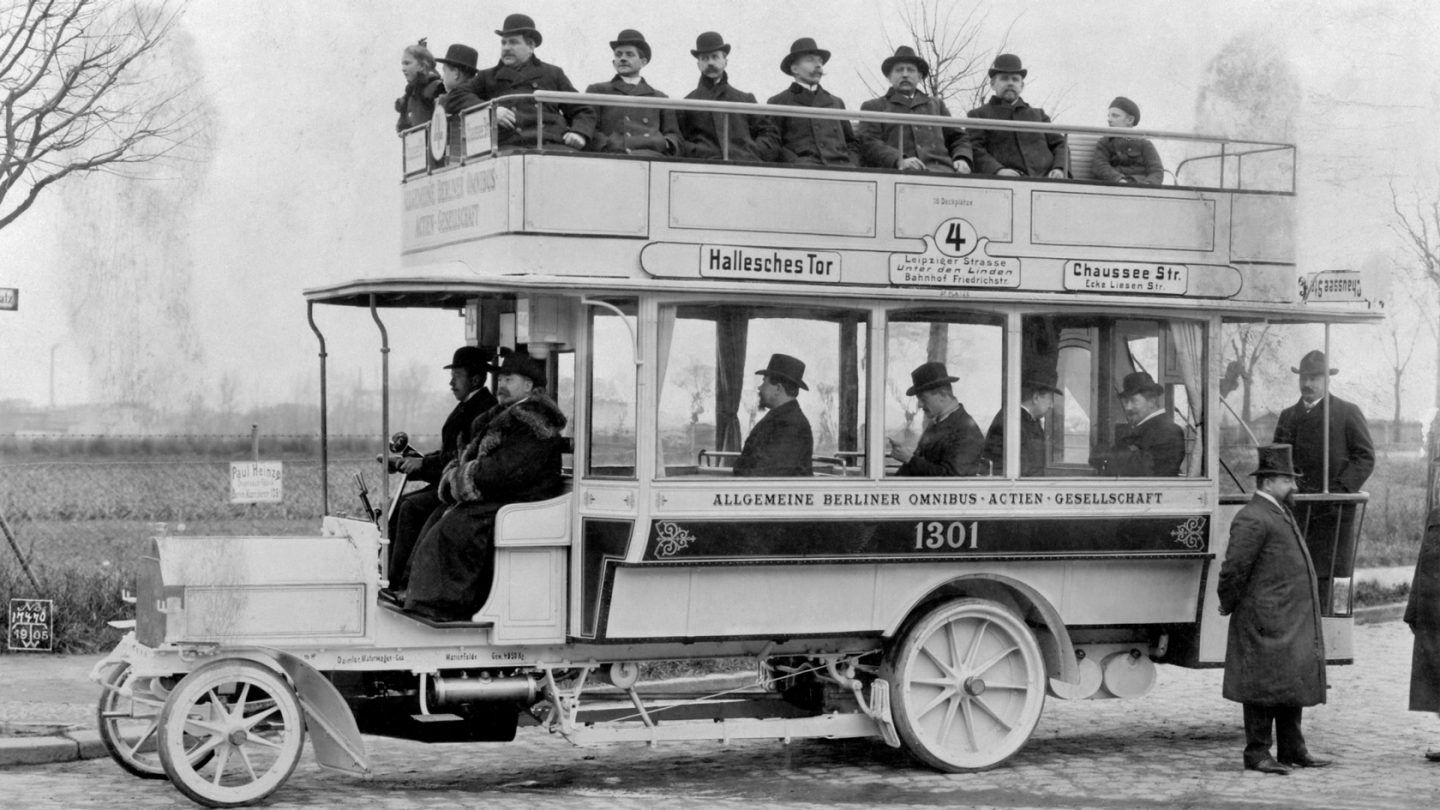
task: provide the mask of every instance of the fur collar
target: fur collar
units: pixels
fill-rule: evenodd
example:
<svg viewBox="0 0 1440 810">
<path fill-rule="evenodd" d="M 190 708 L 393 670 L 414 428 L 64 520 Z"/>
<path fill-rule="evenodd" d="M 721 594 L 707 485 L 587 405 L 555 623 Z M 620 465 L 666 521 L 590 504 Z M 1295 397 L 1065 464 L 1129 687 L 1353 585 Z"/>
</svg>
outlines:
<svg viewBox="0 0 1440 810">
<path fill-rule="evenodd" d="M 554 402 L 542 392 L 536 391 L 529 396 L 509 406 L 496 406 L 480 439 L 478 455 L 483 456 L 490 455 L 502 444 L 505 435 L 520 432 L 527 432 L 542 440 L 557 438 L 567 423 L 567 419 Z"/>
</svg>

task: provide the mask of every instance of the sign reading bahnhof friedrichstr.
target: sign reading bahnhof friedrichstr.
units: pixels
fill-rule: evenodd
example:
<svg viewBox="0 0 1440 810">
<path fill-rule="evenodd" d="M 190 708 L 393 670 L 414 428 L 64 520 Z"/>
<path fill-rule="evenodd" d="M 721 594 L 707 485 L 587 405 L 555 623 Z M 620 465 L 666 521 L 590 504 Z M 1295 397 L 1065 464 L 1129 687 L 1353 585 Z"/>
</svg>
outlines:
<svg viewBox="0 0 1440 810">
<path fill-rule="evenodd" d="M 230 467 L 231 491 L 230 503 L 281 503 L 283 494 L 283 462 L 275 461 L 252 461 L 250 462 L 231 462 Z"/>
<path fill-rule="evenodd" d="M 11 599 L 9 603 L 7 649 L 14 651 L 25 651 L 48 652 L 53 649 L 53 627 L 54 613 L 53 600 L 41 599 Z"/>
</svg>

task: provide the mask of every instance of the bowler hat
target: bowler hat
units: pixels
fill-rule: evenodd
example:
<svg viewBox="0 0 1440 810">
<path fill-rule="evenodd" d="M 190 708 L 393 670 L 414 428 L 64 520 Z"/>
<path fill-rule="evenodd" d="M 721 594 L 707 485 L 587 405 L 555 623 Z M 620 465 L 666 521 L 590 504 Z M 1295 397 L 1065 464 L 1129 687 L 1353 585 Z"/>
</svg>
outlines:
<svg viewBox="0 0 1440 810">
<path fill-rule="evenodd" d="M 1313 350 L 1302 357 L 1299 367 L 1292 367 L 1292 372 L 1304 376 L 1320 374 L 1325 374 L 1328 367 L 1328 375 L 1332 376 L 1338 373 L 1338 368 L 1329 367 L 1326 356 L 1323 351 Z"/>
<path fill-rule="evenodd" d="M 616 39 L 609 43 L 611 49 L 613 50 L 624 45 L 634 46 L 637 50 L 648 62 L 651 58 L 652 54 L 650 45 L 646 41 L 642 33 L 633 29 L 624 29 L 618 34 Z"/>
<path fill-rule="evenodd" d="M 759 370 L 753 373 L 778 378 L 789 382 L 804 390 L 809 390 L 803 379 L 806 363 L 786 354 L 775 353 L 770 357 L 767 368 Z"/>
<path fill-rule="evenodd" d="M 958 381 L 958 377 L 950 376 L 943 363 L 936 361 L 924 363 L 911 372 L 912 386 L 906 390 L 905 396 L 913 396 L 927 390 Z"/>
<path fill-rule="evenodd" d="M 1128 98 L 1122 96 L 1118 96 L 1110 103 L 1109 108 L 1114 108 L 1119 109 L 1133 117 L 1135 125 L 1138 125 L 1140 118 L 1140 111 L 1137 104 Z"/>
<path fill-rule="evenodd" d="M 538 387 L 546 385 L 546 374 L 544 365 L 526 353 L 515 352 L 505 355 L 500 364 L 489 366 L 489 370 L 498 375 L 513 374 L 528 378 Z"/>
<path fill-rule="evenodd" d="M 695 49 L 691 49 L 692 56 L 698 58 L 701 54 L 720 51 L 727 55 L 731 52 L 731 45 L 724 42 L 723 36 L 717 32 L 709 31 L 701 33 L 697 38 Z"/>
<path fill-rule="evenodd" d="M 922 78 L 926 78 L 930 73 L 930 67 L 924 59 L 917 55 L 915 51 L 908 46 L 899 46 L 896 50 L 895 54 L 887 58 L 882 62 L 881 69 L 882 75 L 888 76 L 891 70 L 896 64 L 907 63 L 914 65 L 921 73 Z"/>
<path fill-rule="evenodd" d="M 988 76 L 992 78 L 998 74 L 1017 74 L 1023 78 L 1028 75 L 1028 70 L 1023 68 L 1021 60 L 1016 54 L 999 54 L 988 71 Z"/>
<path fill-rule="evenodd" d="M 1297 478 L 1302 477 L 1301 473 L 1294 469 L 1292 458 L 1292 446 L 1288 444 L 1274 444 L 1258 447 L 1258 462 L 1257 469 L 1249 474 L 1253 476 L 1272 475 L 1283 475 Z"/>
<path fill-rule="evenodd" d="M 1057 386 L 1058 376 L 1054 370 L 1048 369 L 1043 369 L 1025 374 L 1022 378 L 1022 389 L 1038 390 L 1058 395 L 1064 392 Z"/>
<path fill-rule="evenodd" d="M 533 19 L 526 15 L 517 13 L 508 15 L 505 19 L 501 29 L 495 31 L 496 34 L 502 37 L 517 35 L 528 35 L 534 42 L 537 47 L 542 41 L 542 36 L 536 28 Z"/>
<path fill-rule="evenodd" d="M 437 63 L 447 64 L 468 69 L 473 72 L 478 71 L 478 53 L 474 48 L 461 44 L 451 44 L 447 50 L 444 58 L 435 58 Z"/>
<path fill-rule="evenodd" d="M 1142 393 L 1151 396 L 1158 396 L 1164 393 L 1164 387 L 1156 383 L 1148 372 L 1139 371 L 1124 376 L 1120 398 L 1128 398 L 1138 393 Z"/>
<path fill-rule="evenodd" d="M 459 368 L 473 372 L 483 372 L 487 370 L 487 366 L 493 358 L 493 353 L 489 351 L 476 346 L 467 345 L 459 348 L 454 352 L 452 363 L 443 367 L 447 369 Z"/>
<path fill-rule="evenodd" d="M 831 57 L 831 52 L 818 47 L 814 39 L 809 37 L 802 37 L 792 43 L 790 53 L 783 57 L 780 63 L 780 71 L 788 76 L 793 62 L 801 56 L 813 54 L 820 56 L 823 62 L 828 62 Z"/>
</svg>

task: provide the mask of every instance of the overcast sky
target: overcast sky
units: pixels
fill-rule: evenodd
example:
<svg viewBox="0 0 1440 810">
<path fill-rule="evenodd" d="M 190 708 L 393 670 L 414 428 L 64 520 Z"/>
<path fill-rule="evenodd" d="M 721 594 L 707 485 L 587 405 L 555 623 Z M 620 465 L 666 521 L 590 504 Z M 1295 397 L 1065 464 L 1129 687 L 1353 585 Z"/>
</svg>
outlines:
<svg viewBox="0 0 1440 810">
<path fill-rule="evenodd" d="M 493 31 L 511 10 L 531 13 L 544 35 L 540 58 L 561 65 L 578 86 L 611 77 L 607 42 L 623 27 L 641 28 L 656 51 L 648 79 L 668 94 L 681 97 L 694 86 L 695 68 L 688 52 L 700 30 L 717 29 L 732 43 L 731 83 L 765 98 L 786 86 L 777 64 L 794 38 L 809 35 L 834 52 L 825 84 L 854 108 L 869 96 L 860 76 L 873 80 L 886 53 L 884 35 L 901 36 L 893 3 L 850 0 L 804 5 L 736 0 L 726 4 L 583 2 L 530 2 L 520 7 L 472 0 L 355 3 L 348 0 L 194 0 L 183 23 L 194 39 L 204 86 L 218 116 L 213 163 L 191 206 L 190 247 L 197 261 L 188 305 L 202 357 L 184 384 L 212 393 L 224 372 L 238 379 L 242 406 L 288 399 L 298 379 L 314 373 L 315 344 L 305 320 L 301 289 L 347 278 L 389 274 L 399 266 L 399 155 L 391 104 L 404 85 L 399 72 L 399 49 L 425 35 L 438 55 L 451 41 L 475 45 L 486 62 L 499 54 Z M 1034 103 L 1054 103 L 1067 123 L 1102 125 L 1109 99 L 1120 93 L 1139 102 L 1148 128 L 1207 132 L 1206 122 L 1194 121 L 1196 92 L 1207 62 L 1232 35 L 1259 31 L 1293 64 L 1306 89 L 1297 138 L 1301 169 L 1301 257 L 1307 269 L 1358 266 L 1371 253 L 1395 248 L 1388 230 L 1390 181 L 1407 193 L 1418 173 L 1435 195 L 1440 98 L 1440 15 L 1434 2 L 1026 2 L 992 3 L 984 41 L 998 45 L 1008 26 L 1008 49 L 1021 55 L 1031 74 L 1025 96 Z M 62 405 L 103 399 L 64 313 L 68 292 L 53 273 L 69 222 L 52 195 L 16 226 L 0 231 L 0 285 L 21 288 L 21 311 L 0 313 L 4 397 L 47 401 L 52 347 L 56 358 L 56 400 Z M 378 340 L 367 316 L 347 312 L 322 316 L 333 339 L 332 362 L 341 373 L 376 373 Z M 442 357 L 462 338 L 459 318 L 397 343 L 394 365 L 420 361 L 434 367 L 436 396 L 446 397 Z M 1341 367 L 1365 365 L 1374 349 L 1348 337 L 1335 351 Z M 1435 361 L 1427 347 L 1408 395 L 1418 407 L 1426 397 Z"/>
</svg>

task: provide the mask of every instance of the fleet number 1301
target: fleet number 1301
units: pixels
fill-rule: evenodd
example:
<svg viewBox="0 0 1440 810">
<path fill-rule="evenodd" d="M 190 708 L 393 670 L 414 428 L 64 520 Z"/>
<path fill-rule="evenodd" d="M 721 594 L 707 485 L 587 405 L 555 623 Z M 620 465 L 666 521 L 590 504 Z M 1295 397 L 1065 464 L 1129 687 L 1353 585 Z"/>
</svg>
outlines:
<svg viewBox="0 0 1440 810">
<path fill-rule="evenodd" d="M 967 524 L 957 521 L 953 522 L 932 521 L 915 523 L 915 550 L 978 549 L 978 523 L 973 521 Z"/>
</svg>

